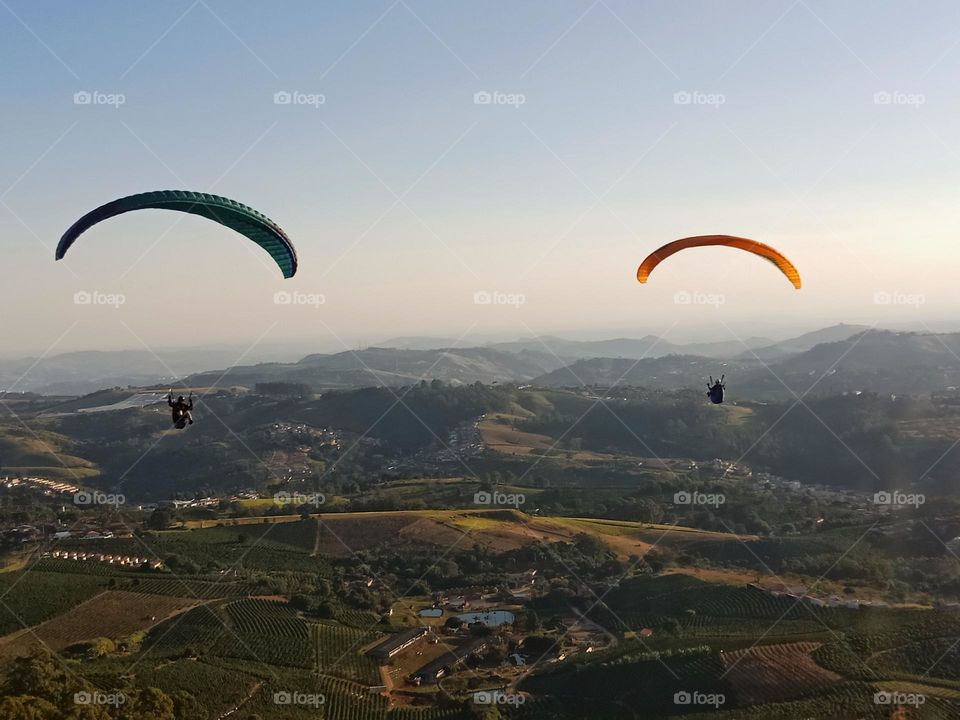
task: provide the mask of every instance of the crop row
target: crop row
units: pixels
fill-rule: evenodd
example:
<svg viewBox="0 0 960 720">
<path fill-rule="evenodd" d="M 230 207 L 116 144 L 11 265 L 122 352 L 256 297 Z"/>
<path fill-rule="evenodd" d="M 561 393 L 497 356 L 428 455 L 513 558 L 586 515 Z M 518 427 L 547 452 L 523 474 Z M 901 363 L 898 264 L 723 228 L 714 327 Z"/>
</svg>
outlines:
<svg viewBox="0 0 960 720">
<path fill-rule="evenodd" d="M 251 633 L 274 636 L 278 638 L 296 638 L 307 639 L 309 635 L 307 623 L 298 617 L 295 611 L 287 603 L 256 599 L 243 599 L 228 604 L 226 609 L 234 627 L 241 633 Z"/>
<path fill-rule="evenodd" d="M 313 639 L 315 647 L 315 663 L 317 672 L 322 675 L 331 675 L 345 678 L 367 685 L 377 685 L 380 681 L 378 666 L 369 656 L 360 653 L 361 648 L 373 641 L 378 636 L 372 632 L 366 632 L 352 628 L 327 624 L 318 624 L 313 627 Z"/>
</svg>

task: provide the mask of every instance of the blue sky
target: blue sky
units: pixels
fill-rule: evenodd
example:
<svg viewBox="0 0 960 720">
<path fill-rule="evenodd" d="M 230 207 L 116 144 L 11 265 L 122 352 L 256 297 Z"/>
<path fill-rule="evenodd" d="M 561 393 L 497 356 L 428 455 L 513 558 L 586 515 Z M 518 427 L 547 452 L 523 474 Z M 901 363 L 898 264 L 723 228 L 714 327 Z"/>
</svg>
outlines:
<svg viewBox="0 0 960 720">
<path fill-rule="evenodd" d="M 0 4 L 0 138 L 0 235 L 8 274 L 1 290 L 8 352 L 177 344 L 300 342 L 331 350 L 411 334 L 483 339 L 540 333 L 610 335 L 660 333 L 682 341 L 711 326 L 713 336 L 775 333 L 839 321 L 941 327 L 957 314 L 958 233 L 960 8 L 956 3 L 706 2 L 253 2 L 79 3 L 6 0 Z M 84 211 L 118 196 L 167 187 L 220 193 L 257 207 L 284 226 L 298 247 L 302 271 L 285 283 L 251 244 L 203 220 L 154 211 L 118 218 L 89 232 L 60 264 L 51 259 L 59 235 Z M 646 253 L 671 239 L 707 232 L 751 236 L 783 249 L 804 274 L 805 289 L 796 293 L 772 268 L 731 251 L 705 250 L 673 258 L 643 287 L 632 276 Z M 122 306 L 74 304 L 77 291 L 124 297 Z M 277 291 L 297 293 L 303 304 L 276 304 Z M 477 292 L 505 301 L 477 305 Z M 293 103 L 276 104 L 276 93 L 291 93 Z M 76 93 L 91 93 L 92 103 L 76 104 Z"/>
</svg>

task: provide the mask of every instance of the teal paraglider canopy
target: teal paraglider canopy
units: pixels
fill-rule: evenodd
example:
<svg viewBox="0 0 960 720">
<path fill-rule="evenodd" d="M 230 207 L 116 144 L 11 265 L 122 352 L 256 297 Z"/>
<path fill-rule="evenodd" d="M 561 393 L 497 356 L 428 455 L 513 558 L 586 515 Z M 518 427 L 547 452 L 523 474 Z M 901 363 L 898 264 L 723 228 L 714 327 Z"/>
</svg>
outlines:
<svg viewBox="0 0 960 720">
<path fill-rule="evenodd" d="M 272 220 L 252 208 L 225 197 L 199 192 L 176 190 L 167 190 L 142 193 L 114 200 L 87 213 L 73 224 L 61 238 L 56 251 L 56 259 L 60 260 L 81 234 L 98 223 L 118 215 L 135 210 L 152 209 L 172 210 L 196 215 L 210 219 L 243 235 L 267 251 L 279 267 L 286 279 L 292 277 L 297 271 L 297 256 L 295 248 L 286 233 Z"/>
</svg>

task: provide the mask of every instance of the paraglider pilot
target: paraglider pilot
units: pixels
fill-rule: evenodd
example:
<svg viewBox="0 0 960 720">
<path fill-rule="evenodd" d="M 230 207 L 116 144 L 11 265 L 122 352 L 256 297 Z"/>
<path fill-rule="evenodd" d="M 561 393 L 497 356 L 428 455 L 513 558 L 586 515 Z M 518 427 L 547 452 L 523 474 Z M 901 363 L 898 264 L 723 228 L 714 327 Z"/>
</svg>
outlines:
<svg viewBox="0 0 960 720">
<path fill-rule="evenodd" d="M 192 391 L 187 401 L 181 394 L 175 402 L 170 392 L 167 399 L 168 404 L 172 409 L 172 421 L 175 427 L 179 429 L 184 428 L 187 423 L 193 424 L 192 412 L 193 406 Z"/>
<path fill-rule="evenodd" d="M 725 386 L 723 382 L 725 376 L 723 374 L 720 379 L 715 381 L 713 379 L 710 375 L 710 381 L 707 387 L 707 396 L 713 404 L 719 404 L 723 403 Z"/>
</svg>

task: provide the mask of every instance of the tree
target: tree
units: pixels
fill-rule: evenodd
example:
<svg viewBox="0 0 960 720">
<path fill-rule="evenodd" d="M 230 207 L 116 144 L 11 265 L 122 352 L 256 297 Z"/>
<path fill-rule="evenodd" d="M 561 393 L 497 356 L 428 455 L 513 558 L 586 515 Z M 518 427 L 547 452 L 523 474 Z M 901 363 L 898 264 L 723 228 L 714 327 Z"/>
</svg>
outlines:
<svg viewBox="0 0 960 720">
<path fill-rule="evenodd" d="M 14 696 L 31 696 L 54 699 L 68 696 L 80 688 L 75 686 L 75 681 L 64 669 L 62 663 L 45 650 L 41 650 L 32 655 L 19 657 L 15 660 L 7 678 L 4 694 Z"/>
<path fill-rule="evenodd" d="M 174 517 L 170 510 L 166 508 L 158 508 L 152 513 L 148 519 L 148 527 L 153 530 L 164 530 L 172 524 Z"/>
<path fill-rule="evenodd" d="M 174 706 L 174 714 L 177 720 L 207 720 L 209 716 L 207 709 L 191 694 L 184 691 L 176 691 L 171 696 Z"/>
<path fill-rule="evenodd" d="M 114 641 L 106 637 L 100 637 L 91 642 L 90 647 L 90 653 L 92 657 L 102 657 L 116 652 L 116 645 Z"/>
<path fill-rule="evenodd" d="M 178 720 L 174 714 L 174 702 L 167 694 L 157 688 L 151 687 L 132 694 L 121 707 L 120 720 Z"/>
<path fill-rule="evenodd" d="M 18 697 L 7 697 L 0 701 L 0 716 L 6 720 L 59 720 L 60 714 L 56 707 L 44 699 L 30 696 L 22 696 Z"/>
</svg>

